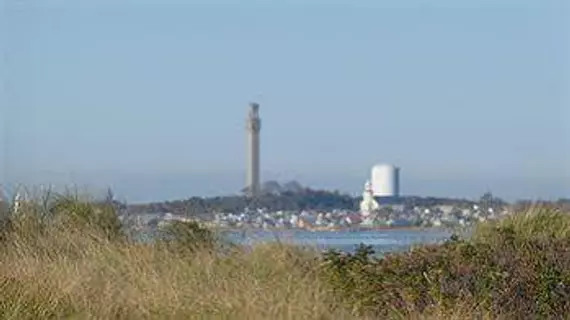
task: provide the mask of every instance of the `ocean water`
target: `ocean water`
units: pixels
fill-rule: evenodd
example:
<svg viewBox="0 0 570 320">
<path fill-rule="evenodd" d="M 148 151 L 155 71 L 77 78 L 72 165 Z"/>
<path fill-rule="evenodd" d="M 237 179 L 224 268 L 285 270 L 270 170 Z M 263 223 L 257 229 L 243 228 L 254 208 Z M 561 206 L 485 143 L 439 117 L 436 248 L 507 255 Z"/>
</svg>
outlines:
<svg viewBox="0 0 570 320">
<path fill-rule="evenodd" d="M 322 251 L 330 249 L 334 249 L 346 252 L 353 252 L 361 244 L 369 245 L 380 255 L 387 252 L 404 251 L 415 245 L 439 243 L 447 239 L 451 236 L 451 232 L 438 229 L 396 229 L 356 231 L 347 230 L 335 231 L 318 231 L 314 232 L 301 230 L 278 230 L 272 231 L 260 229 L 253 229 L 251 230 L 224 230 L 220 235 L 225 239 L 235 244 L 249 246 L 260 243 L 269 242 L 278 242 L 297 245 L 306 246 Z M 136 239 L 143 242 L 150 241 L 154 238 L 154 232 L 150 231 L 138 232 L 134 235 Z"/>
<path fill-rule="evenodd" d="M 334 249 L 352 253 L 359 244 L 371 245 L 376 252 L 380 254 L 388 252 L 407 250 L 414 245 L 438 243 L 450 238 L 451 233 L 441 230 L 430 229 L 412 230 L 393 229 L 391 230 L 343 231 L 322 231 L 314 232 L 299 230 L 291 230 L 269 231 L 265 230 L 229 231 L 224 232 L 223 236 L 235 243 L 245 245 L 252 245 L 258 243 L 278 241 L 284 243 L 307 246 L 321 250 Z"/>
</svg>

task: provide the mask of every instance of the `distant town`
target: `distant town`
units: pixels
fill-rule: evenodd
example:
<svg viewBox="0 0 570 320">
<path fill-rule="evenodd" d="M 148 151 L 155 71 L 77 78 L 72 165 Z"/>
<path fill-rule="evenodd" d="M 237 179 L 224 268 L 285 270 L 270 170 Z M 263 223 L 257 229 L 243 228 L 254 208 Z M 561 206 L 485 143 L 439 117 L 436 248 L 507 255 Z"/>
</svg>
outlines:
<svg viewBox="0 0 570 320">
<path fill-rule="evenodd" d="M 489 193 L 484 194 L 476 200 L 411 196 L 381 197 L 373 196 L 372 183 L 368 182 L 364 185 L 362 196 L 356 197 L 336 191 L 315 190 L 305 187 L 295 181 L 280 184 L 275 181 L 268 181 L 261 186 L 258 197 L 242 195 L 211 197 L 192 197 L 187 199 L 143 204 L 129 204 L 116 201 L 110 190 L 105 201 L 111 201 L 117 209 L 119 215 L 126 225 L 138 230 L 152 230 L 176 221 L 195 221 L 212 228 L 245 229 L 294 229 L 314 231 L 350 229 L 354 230 L 394 228 L 455 228 L 468 227 L 478 222 L 499 219 L 541 203 L 520 200 L 514 203 L 509 203 Z M 17 193 L 11 202 L 5 195 L 0 201 L 4 206 L 13 205 L 15 209 L 31 199 L 24 193 Z M 554 202 L 544 202 L 570 211 L 570 199 L 560 199 Z"/>
<path fill-rule="evenodd" d="M 174 221 L 197 221 L 213 228 L 248 229 L 296 229 L 313 231 L 351 229 L 414 228 L 448 228 L 469 227 L 475 223 L 502 218 L 533 204 L 525 201 L 509 203 L 488 193 L 481 196 L 478 200 L 452 199 L 428 197 L 404 196 L 393 198 L 374 197 L 370 189 L 371 183 L 366 183 L 362 197 L 353 197 L 342 193 L 305 188 L 296 182 L 289 182 L 281 186 L 275 180 L 264 184 L 259 197 L 254 199 L 246 196 L 235 196 L 204 198 L 195 197 L 184 200 L 156 203 L 128 205 L 124 207 L 124 219 L 129 218 L 136 228 L 153 228 L 160 227 Z M 558 205 L 570 206 L 570 200 L 560 199 Z"/>
</svg>

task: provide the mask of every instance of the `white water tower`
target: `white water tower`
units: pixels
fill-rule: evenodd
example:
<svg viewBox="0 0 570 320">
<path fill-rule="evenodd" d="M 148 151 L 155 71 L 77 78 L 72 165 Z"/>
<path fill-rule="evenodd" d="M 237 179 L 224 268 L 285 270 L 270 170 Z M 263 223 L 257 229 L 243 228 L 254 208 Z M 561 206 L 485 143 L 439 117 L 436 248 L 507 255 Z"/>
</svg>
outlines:
<svg viewBox="0 0 570 320">
<path fill-rule="evenodd" d="M 377 197 L 399 197 L 399 173 L 400 169 L 394 165 L 388 164 L 376 164 L 372 169 L 371 177 L 372 185 L 373 195 Z"/>
</svg>

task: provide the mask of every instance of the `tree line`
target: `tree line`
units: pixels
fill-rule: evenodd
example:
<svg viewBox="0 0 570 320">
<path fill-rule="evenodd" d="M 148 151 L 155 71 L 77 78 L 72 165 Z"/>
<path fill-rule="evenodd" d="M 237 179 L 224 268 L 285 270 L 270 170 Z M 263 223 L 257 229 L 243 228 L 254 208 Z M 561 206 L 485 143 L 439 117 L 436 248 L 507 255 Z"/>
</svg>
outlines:
<svg viewBox="0 0 570 320">
<path fill-rule="evenodd" d="M 249 209 L 263 208 L 272 211 L 282 210 L 287 211 L 313 210 L 330 211 L 335 209 L 344 210 L 359 210 L 359 204 L 363 197 L 356 197 L 336 191 L 317 190 L 306 188 L 301 191 L 288 191 L 280 193 L 265 193 L 255 199 L 237 195 L 233 196 L 203 197 L 193 197 L 181 200 L 128 205 L 129 213 L 137 214 L 148 213 L 169 213 L 187 215 L 199 215 L 217 212 L 242 212 Z M 432 197 L 405 196 L 385 202 L 381 199 L 380 204 L 400 204 L 409 209 L 418 206 L 453 205 L 461 208 L 473 205 L 474 201 L 459 199 L 451 199 Z"/>
</svg>

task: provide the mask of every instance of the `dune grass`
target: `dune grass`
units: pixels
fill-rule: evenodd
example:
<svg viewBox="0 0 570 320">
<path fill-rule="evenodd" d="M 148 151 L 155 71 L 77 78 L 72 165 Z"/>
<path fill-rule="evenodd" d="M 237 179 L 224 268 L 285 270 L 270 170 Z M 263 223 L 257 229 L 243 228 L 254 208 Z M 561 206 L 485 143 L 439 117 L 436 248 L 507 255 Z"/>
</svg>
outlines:
<svg viewBox="0 0 570 320">
<path fill-rule="evenodd" d="M 135 243 L 124 237 L 116 227 L 118 219 L 109 214 L 104 204 L 95 205 L 68 196 L 58 197 L 42 208 L 35 203 L 11 218 L 9 226 L 4 229 L 3 240 L 0 246 L 0 319 L 92 318 L 105 319 L 195 318 L 254 319 L 327 319 L 350 318 L 349 313 L 336 304 L 327 287 L 317 277 L 318 264 L 313 251 L 277 244 L 258 245 L 250 251 L 234 247 L 219 253 L 212 244 L 216 237 L 193 224 L 175 224 L 167 230 L 165 238 L 150 244 Z"/>
<path fill-rule="evenodd" d="M 77 197 L 53 195 L 41 201 L 31 202 L 4 221 L 0 239 L 0 319 L 40 319 L 59 318 L 82 319 L 300 319 L 472 319 L 559 318 L 570 313 L 570 215 L 553 208 L 535 208 L 499 222 L 480 225 L 471 240 L 455 238 L 442 245 L 422 246 L 408 252 L 387 255 L 384 259 L 374 259 L 370 248 L 363 247 L 354 254 L 329 252 L 323 256 L 312 250 L 280 244 L 264 244 L 248 249 L 232 246 L 220 247 L 218 239 L 210 231 L 192 223 L 176 223 L 153 243 L 136 243 L 125 235 L 111 203 L 87 201 Z"/>
<path fill-rule="evenodd" d="M 551 205 L 535 205 L 524 209 L 516 214 L 497 221 L 493 221 L 477 225 L 473 234 L 474 240 L 481 241 L 488 241 L 493 240 L 495 235 L 497 235 L 497 229 L 510 229 L 520 238 L 566 239 L 570 238 L 570 212 L 566 212 L 561 208 Z"/>
<path fill-rule="evenodd" d="M 38 254 L 37 250 L 25 247 L 12 253 L 4 252 L 0 268 L 3 301 L 0 306 L 0 317 L 4 319 L 41 319 L 51 317 L 72 316 L 82 318 L 118 319 L 179 318 L 277 319 L 303 318 L 310 319 L 332 319 L 343 311 L 326 302 L 332 300 L 323 286 L 310 271 L 314 269 L 303 265 L 294 252 L 284 248 L 259 247 L 250 252 L 233 253 L 226 256 L 217 256 L 207 252 L 194 252 L 192 256 L 154 248 L 147 245 L 123 245 L 103 242 L 99 243 L 77 239 L 78 235 L 45 245 L 54 247 L 71 242 L 81 241 L 75 248 L 55 249 Z"/>
</svg>

